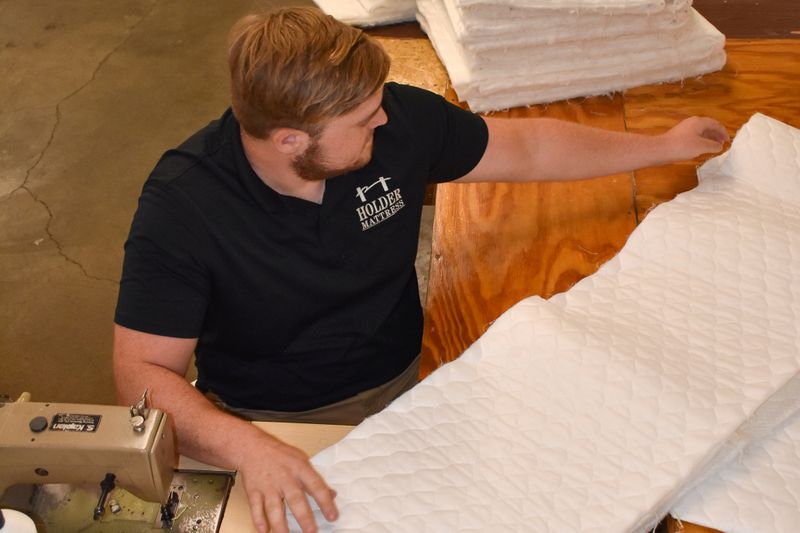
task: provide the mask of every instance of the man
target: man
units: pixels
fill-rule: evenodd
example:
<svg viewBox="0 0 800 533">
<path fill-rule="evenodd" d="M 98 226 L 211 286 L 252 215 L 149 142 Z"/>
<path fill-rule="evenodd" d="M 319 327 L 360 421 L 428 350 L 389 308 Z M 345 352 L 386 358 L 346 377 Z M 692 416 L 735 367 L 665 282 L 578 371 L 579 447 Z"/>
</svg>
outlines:
<svg viewBox="0 0 800 533">
<path fill-rule="evenodd" d="M 230 54 L 232 110 L 162 157 L 145 185 L 128 240 L 115 322 L 114 368 L 120 402 L 131 405 L 147 387 L 154 405 L 172 414 L 182 454 L 240 472 L 257 530 L 286 531 L 285 503 L 305 532 L 317 529 L 305 494 L 312 496 L 328 520 L 336 520 L 335 494 L 312 468 L 305 454 L 250 425 L 244 418 L 357 423 L 415 384 L 423 320 L 413 268 L 425 185 L 430 182 L 524 181 L 582 179 L 693 158 L 702 153 L 719 151 L 728 138 L 724 128 L 713 120 L 694 117 L 657 137 L 603 131 L 549 119 L 482 119 L 422 90 L 385 82 L 390 61 L 381 47 L 358 30 L 343 25 L 311 8 L 294 8 L 243 18 L 232 31 Z M 197 389 L 183 379 L 193 352 L 197 358 Z"/>
</svg>

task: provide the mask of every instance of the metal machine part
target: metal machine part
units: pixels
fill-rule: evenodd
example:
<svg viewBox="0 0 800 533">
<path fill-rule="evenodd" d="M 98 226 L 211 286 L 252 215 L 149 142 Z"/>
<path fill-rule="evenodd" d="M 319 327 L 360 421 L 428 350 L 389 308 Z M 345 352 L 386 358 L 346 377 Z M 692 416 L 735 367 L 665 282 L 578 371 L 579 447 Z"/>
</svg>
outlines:
<svg viewBox="0 0 800 533">
<path fill-rule="evenodd" d="M 172 527 L 174 531 L 213 532 L 218 529 L 233 479 L 231 474 L 212 472 L 175 472 L 177 461 L 173 431 L 165 413 L 147 406 L 147 390 L 141 400 L 131 407 L 52 403 L 32 403 L 25 394 L 16 402 L 0 401 L 0 506 L 27 512 L 44 531 L 147 531 Z"/>
<path fill-rule="evenodd" d="M 131 427 L 129 408 L 117 406 L 22 402 L 0 404 L 0 495 L 10 486 L 22 483 L 34 484 L 49 483 L 83 483 L 95 480 L 99 483 L 109 473 L 113 473 L 118 484 L 145 500 L 157 502 L 166 502 L 174 468 L 177 463 L 173 431 L 164 412 L 152 408 L 141 432 Z"/>
<path fill-rule="evenodd" d="M 229 472 L 195 471 L 175 471 L 170 490 L 173 508 L 170 526 L 162 521 L 163 502 L 150 502 L 142 500 L 121 487 L 117 487 L 112 490 L 105 505 L 105 511 L 99 519 L 93 519 L 93 512 L 101 490 L 98 483 L 80 484 L 22 485 L 16 486 L 7 492 L 5 500 L 0 505 L 5 508 L 11 506 L 16 508 L 32 518 L 40 532 L 62 532 L 80 531 L 84 533 L 157 533 L 167 531 L 186 533 L 215 533 L 219 530 L 234 478 Z"/>
</svg>

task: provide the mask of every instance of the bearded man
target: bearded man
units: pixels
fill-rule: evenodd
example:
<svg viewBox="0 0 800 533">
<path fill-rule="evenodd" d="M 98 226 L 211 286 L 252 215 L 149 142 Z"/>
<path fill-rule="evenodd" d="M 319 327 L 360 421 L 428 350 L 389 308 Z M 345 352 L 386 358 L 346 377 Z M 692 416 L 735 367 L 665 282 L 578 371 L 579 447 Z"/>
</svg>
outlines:
<svg viewBox="0 0 800 533">
<path fill-rule="evenodd" d="M 147 387 L 154 406 L 167 411 L 174 422 L 181 454 L 239 472 L 248 495 L 253 521 L 259 531 L 287 532 L 286 503 L 305 532 L 317 530 L 306 495 L 312 496 L 328 520 L 336 520 L 335 494 L 311 466 L 306 455 L 248 423 L 247 419 L 356 424 L 416 384 L 422 333 L 422 315 L 414 264 L 426 185 L 441 182 L 574 180 L 684 160 L 721 149 L 728 135 L 718 122 L 693 116 L 658 137 L 612 132 L 549 119 L 496 119 L 479 117 L 425 90 L 386 82 L 390 59 L 380 45 L 359 30 L 342 24 L 314 8 L 288 8 L 243 18 L 232 30 L 229 54 L 232 108 L 161 158 L 143 188 L 127 242 L 115 322 L 114 365 L 119 401 L 131 405 Z M 195 388 L 184 377 L 194 353 L 199 374 Z"/>
</svg>

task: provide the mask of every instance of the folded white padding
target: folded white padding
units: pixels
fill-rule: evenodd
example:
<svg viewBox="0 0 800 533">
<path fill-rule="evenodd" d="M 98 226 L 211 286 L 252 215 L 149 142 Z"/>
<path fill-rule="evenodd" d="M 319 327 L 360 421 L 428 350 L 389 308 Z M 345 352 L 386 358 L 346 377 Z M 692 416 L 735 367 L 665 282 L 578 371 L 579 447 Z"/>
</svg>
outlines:
<svg viewBox="0 0 800 533">
<path fill-rule="evenodd" d="M 466 52 L 478 55 L 494 53 L 533 46 L 549 45 L 571 41 L 581 41 L 601 38 L 608 40 L 615 37 L 659 33 L 678 29 L 686 25 L 690 20 L 690 8 L 684 11 L 672 14 L 658 14 L 644 17 L 633 15 L 621 15 L 613 17 L 600 16 L 590 16 L 558 17 L 551 20 L 534 19 L 542 25 L 541 29 L 526 28 L 514 33 L 458 38 Z"/>
<path fill-rule="evenodd" d="M 726 58 L 724 52 L 718 51 L 712 55 L 696 61 L 693 65 L 673 64 L 636 72 L 635 75 L 614 74 L 574 81 L 570 80 L 541 83 L 537 86 L 501 91 L 484 96 L 480 94 L 467 98 L 470 106 L 475 112 L 487 112 L 537 103 L 541 103 L 572 98 L 603 95 L 641 85 L 677 81 L 717 70 L 725 64 Z"/>
<path fill-rule="evenodd" d="M 345 23 L 360 26 L 373 26 L 405 22 L 414 20 L 416 7 L 415 0 L 314 0 L 315 4 L 326 13 Z"/>
<path fill-rule="evenodd" d="M 570 40 L 550 44 L 524 45 L 478 54 L 465 49 L 455 36 L 450 19 L 441 0 L 418 0 L 418 19 L 444 65 L 460 99 L 467 101 L 473 111 L 483 112 L 580 96 L 603 94 L 645 84 L 677 80 L 717 70 L 725 64 L 724 36 L 693 9 L 689 9 L 686 23 L 672 30 Z"/>
<path fill-rule="evenodd" d="M 796 533 L 800 524 L 800 416 L 796 418 L 747 451 L 742 458 L 687 493 L 673 509 L 672 514 L 682 520 L 731 533 Z"/>
<path fill-rule="evenodd" d="M 601 36 L 609 37 L 628 34 L 647 33 L 680 27 L 688 21 L 689 5 L 665 10 L 651 15 L 627 14 L 566 13 L 562 11 L 532 10 L 515 9 L 504 6 L 494 6 L 494 11 L 471 9 L 464 10 L 457 7 L 454 0 L 442 0 L 453 27 L 455 38 L 469 51 L 515 47 L 531 44 L 555 43 L 560 41 L 586 39 Z"/>
<path fill-rule="evenodd" d="M 519 17 L 526 18 L 532 18 L 541 14 L 554 16 L 563 14 L 594 15 L 600 14 L 617 16 L 631 13 L 624 8 L 611 11 L 608 5 L 599 9 L 589 10 L 575 2 L 570 3 L 560 2 L 552 4 L 551 8 L 533 7 L 527 7 L 517 2 L 504 3 L 489 1 L 479 4 L 462 5 L 458 0 L 452 0 L 451 4 L 457 9 L 461 16 L 467 18 L 482 19 Z M 666 0 L 662 2 L 654 3 L 650 9 L 658 13 L 684 10 L 692 5 L 692 0 Z"/>
<path fill-rule="evenodd" d="M 466 79 L 501 78 L 506 79 L 523 78 L 549 71 L 575 71 L 576 67 L 606 70 L 612 66 L 629 64 L 631 56 L 637 59 L 648 56 L 658 60 L 666 55 L 663 49 L 679 50 L 682 46 L 681 56 L 685 56 L 688 49 L 697 50 L 701 53 L 719 49 L 723 44 L 723 38 L 715 32 L 703 32 L 704 20 L 695 11 L 688 11 L 687 24 L 672 30 L 623 35 L 612 37 L 586 37 L 582 39 L 556 43 L 486 50 L 478 53 L 465 52 L 464 57 L 469 69 L 465 74 Z"/>
<path fill-rule="evenodd" d="M 652 528 L 687 491 L 800 410 L 800 192 L 795 173 L 792 184 L 775 191 L 776 169 L 800 167 L 796 139 L 785 145 L 770 119 L 756 114 L 740 132 L 726 158 L 706 163 L 699 187 L 651 210 L 617 256 L 568 291 L 546 300 L 533 296 L 508 309 L 459 359 L 441 367 L 382 412 L 364 421 L 339 443 L 314 456 L 313 464 L 337 492 L 341 519 L 332 525 L 319 518 L 324 530 L 346 532 L 536 531 L 639 532 Z"/>
<path fill-rule="evenodd" d="M 667 4 L 668 0 L 454 0 L 460 8 L 467 8 L 473 6 L 506 6 L 518 8 L 553 10 L 560 10 L 568 12 L 597 12 L 616 13 L 621 12 L 646 14 L 662 11 Z"/>
</svg>

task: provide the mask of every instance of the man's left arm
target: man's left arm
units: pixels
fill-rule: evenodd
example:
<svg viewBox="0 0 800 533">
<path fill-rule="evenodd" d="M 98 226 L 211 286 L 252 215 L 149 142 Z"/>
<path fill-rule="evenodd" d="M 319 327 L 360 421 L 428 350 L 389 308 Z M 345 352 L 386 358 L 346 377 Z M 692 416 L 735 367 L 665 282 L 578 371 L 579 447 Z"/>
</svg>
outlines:
<svg viewBox="0 0 800 533">
<path fill-rule="evenodd" d="M 511 119 L 485 118 L 489 133 L 488 143 L 483 157 L 473 170 L 456 181 L 461 182 L 511 182 L 576 180 L 602 176 L 692 159 L 705 153 L 718 153 L 730 139 L 724 127 L 712 118 L 692 117 L 682 121 L 665 133 L 658 135 L 648 135 L 599 129 L 571 122 L 546 118 Z"/>
</svg>

